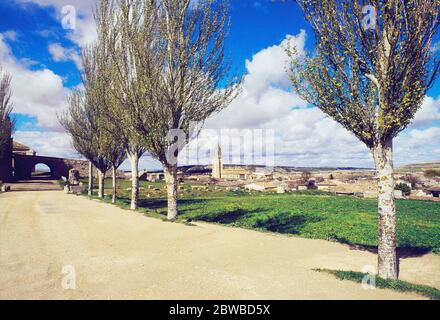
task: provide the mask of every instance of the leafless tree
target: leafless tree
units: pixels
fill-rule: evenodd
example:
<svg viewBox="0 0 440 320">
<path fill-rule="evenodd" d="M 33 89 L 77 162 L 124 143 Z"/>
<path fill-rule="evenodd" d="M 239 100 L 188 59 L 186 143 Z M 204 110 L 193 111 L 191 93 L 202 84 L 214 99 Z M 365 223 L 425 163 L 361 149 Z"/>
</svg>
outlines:
<svg viewBox="0 0 440 320">
<path fill-rule="evenodd" d="M 99 189 L 98 196 L 104 198 L 104 185 L 105 173 L 110 169 L 111 165 L 108 156 L 108 146 L 105 139 L 103 139 L 103 131 L 96 108 L 89 102 L 84 91 L 79 90 L 75 90 L 71 95 L 69 99 L 69 109 L 63 114 L 58 117 L 61 124 L 71 137 L 73 146 L 75 150 L 91 162 L 98 171 L 99 181 Z M 89 176 L 89 182 L 93 180 L 93 176 Z M 91 186 L 93 189 L 93 182 Z"/>
<path fill-rule="evenodd" d="M 396 279 L 398 275 L 396 252 L 396 218 L 392 153 L 393 138 L 408 126 L 416 113 L 420 108 L 426 93 L 433 83 L 439 71 L 438 53 L 431 50 L 433 40 L 439 25 L 440 4 L 439 0 L 370 0 L 371 7 L 363 7 L 364 2 L 357 0 L 297 0 L 316 35 L 316 48 L 313 54 L 301 59 L 291 50 L 287 50 L 292 58 L 291 78 L 296 92 L 303 98 L 341 124 L 363 142 L 371 150 L 377 170 L 379 194 L 378 205 L 379 220 L 378 273 L 381 278 Z"/>
</svg>

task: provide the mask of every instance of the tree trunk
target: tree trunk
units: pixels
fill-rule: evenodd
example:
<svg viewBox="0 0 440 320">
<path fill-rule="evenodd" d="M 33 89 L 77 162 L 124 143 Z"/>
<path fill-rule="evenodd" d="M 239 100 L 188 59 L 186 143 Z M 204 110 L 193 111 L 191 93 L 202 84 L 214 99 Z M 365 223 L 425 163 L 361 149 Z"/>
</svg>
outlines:
<svg viewBox="0 0 440 320">
<path fill-rule="evenodd" d="M 116 202 L 117 191 L 116 180 L 116 167 L 114 166 L 112 166 L 112 199 L 112 203 L 115 204 Z"/>
<path fill-rule="evenodd" d="M 132 210 L 136 210 L 138 206 L 139 186 L 139 172 L 138 168 L 139 160 L 139 156 L 136 154 L 130 154 L 129 152 L 128 156 L 130 160 L 131 165 L 132 177 L 132 189 L 131 204 L 130 209 Z"/>
<path fill-rule="evenodd" d="M 104 190 L 105 176 L 105 172 L 100 172 L 102 171 L 98 170 L 99 182 L 99 186 L 98 197 L 100 198 L 104 198 Z"/>
<path fill-rule="evenodd" d="M 378 180 L 378 212 L 379 216 L 378 235 L 378 276 L 385 279 L 397 279 L 398 275 L 398 271 L 396 249 L 396 214 L 394 194 L 394 186 L 395 188 L 392 152 L 392 140 L 384 144 L 376 146 L 372 150 L 374 158 Z"/>
<path fill-rule="evenodd" d="M 91 162 L 89 162 L 89 172 L 88 189 L 88 195 L 91 196 L 93 195 L 93 166 Z"/>
<path fill-rule="evenodd" d="M 177 184 L 178 186 L 177 177 L 177 165 L 167 165 L 169 166 L 164 166 L 164 170 L 166 182 L 167 190 L 168 206 L 168 210 L 167 219 L 170 220 L 176 219 L 178 215 L 178 199 Z"/>
</svg>

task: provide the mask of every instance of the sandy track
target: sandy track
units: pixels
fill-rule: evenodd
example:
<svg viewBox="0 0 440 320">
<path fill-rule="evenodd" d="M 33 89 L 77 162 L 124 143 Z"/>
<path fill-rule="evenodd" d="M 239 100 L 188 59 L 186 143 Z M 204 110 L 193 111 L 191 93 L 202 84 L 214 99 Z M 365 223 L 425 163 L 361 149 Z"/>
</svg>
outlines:
<svg viewBox="0 0 440 320">
<path fill-rule="evenodd" d="M 375 265 L 376 257 L 372 253 L 351 250 L 345 246 L 335 243 L 275 235 L 208 224 L 193 226 L 164 222 L 81 197 L 67 195 L 58 191 L 39 192 L 15 192 L 0 195 L 0 298 L 7 299 L 23 298 L 28 299 L 267 299 L 412 299 L 420 296 L 399 293 L 388 290 L 365 290 L 358 284 L 346 281 L 340 281 L 329 275 L 312 271 L 313 268 L 360 270 L 366 265 Z M 405 259 L 401 263 L 401 278 L 415 282 L 423 283 L 440 288 L 440 256 L 428 255 L 422 257 Z M 67 265 L 74 266 L 76 274 L 76 290 L 66 290 L 62 288 L 63 277 L 62 268 Z"/>
</svg>

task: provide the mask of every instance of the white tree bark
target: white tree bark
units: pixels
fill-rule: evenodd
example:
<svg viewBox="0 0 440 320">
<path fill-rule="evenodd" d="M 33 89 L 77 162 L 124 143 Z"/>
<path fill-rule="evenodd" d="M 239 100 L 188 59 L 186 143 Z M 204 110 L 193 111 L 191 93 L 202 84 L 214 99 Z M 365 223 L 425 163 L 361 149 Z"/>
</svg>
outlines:
<svg viewBox="0 0 440 320">
<path fill-rule="evenodd" d="M 176 219 L 178 215 L 178 193 L 177 189 L 178 185 L 177 176 L 177 165 L 171 165 L 169 166 L 164 166 L 164 170 L 166 182 L 167 190 L 168 208 L 167 219 L 170 220 Z"/>
<path fill-rule="evenodd" d="M 113 165 L 112 168 L 112 203 L 115 204 L 116 202 L 116 192 L 117 194 L 116 185 L 116 169 Z"/>
<path fill-rule="evenodd" d="M 129 153 L 128 156 L 129 159 L 131 164 L 132 180 L 132 189 L 131 204 L 130 209 L 132 210 L 136 210 L 138 206 L 139 186 L 139 171 L 138 167 L 139 163 L 139 157 L 137 154 L 133 154 Z"/>
<path fill-rule="evenodd" d="M 91 162 L 89 160 L 89 172 L 88 189 L 88 195 L 91 196 L 92 196 L 93 192 L 93 166 Z"/>
<path fill-rule="evenodd" d="M 395 182 L 392 156 L 392 141 L 388 141 L 385 145 L 381 145 L 374 147 L 372 151 L 374 157 L 378 180 L 378 212 L 379 216 L 378 235 L 378 276 L 385 279 L 397 279 L 398 275 L 398 271 L 396 249 L 396 213 L 394 193 Z"/>
<path fill-rule="evenodd" d="M 104 190 L 105 176 L 105 172 L 100 172 L 102 171 L 98 170 L 99 182 L 99 186 L 98 197 L 100 198 L 104 198 Z"/>
</svg>

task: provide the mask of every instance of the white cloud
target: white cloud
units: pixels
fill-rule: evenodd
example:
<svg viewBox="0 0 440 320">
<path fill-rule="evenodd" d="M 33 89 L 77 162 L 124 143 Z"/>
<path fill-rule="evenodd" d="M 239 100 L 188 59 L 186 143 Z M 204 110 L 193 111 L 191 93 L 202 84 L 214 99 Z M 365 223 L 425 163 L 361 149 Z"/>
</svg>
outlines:
<svg viewBox="0 0 440 320">
<path fill-rule="evenodd" d="M 48 46 L 48 50 L 52 57 L 55 62 L 66 61 L 73 61 L 78 69 L 82 70 L 82 63 L 80 55 L 79 55 L 75 49 L 70 49 L 64 48 L 61 44 L 57 43 L 53 43 Z"/>
<path fill-rule="evenodd" d="M 286 72 L 286 63 L 288 58 L 283 48 L 289 43 L 293 46 L 297 47 L 300 54 L 304 52 L 305 46 L 306 35 L 305 31 L 301 31 L 297 36 L 287 36 L 285 40 L 280 44 L 262 50 L 253 56 L 252 60 L 247 60 L 246 65 L 247 73 L 244 78 L 243 83 L 243 91 L 229 107 L 217 115 L 208 120 L 207 127 L 214 128 L 218 128 L 227 123 L 228 127 L 241 128 L 261 127 L 270 122 L 281 118 L 290 115 L 293 108 L 303 108 L 307 107 L 307 103 L 288 89 L 289 82 L 289 78 Z"/>
<path fill-rule="evenodd" d="M 76 12 L 76 29 L 68 31 L 67 38 L 69 39 L 79 46 L 83 47 L 96 39 L 97 37 L 93 14 L 95 8 L 98 1 L 96 0 L 72 0 L 68 1 L 62 0 L 17 0 L 22 3 L 34 3 L 41 6 L 46 7 L 50 6 L 56 9 L 56 17 L 60 23 L 60 28 L 62 28 L 62 17 L 63 19 L 62 11 L 64 7 L 68 5 L 74 7 Z"/>
<path fill-rule="evenodd" d="M 440 97 L 436 99 L 427 96 L 425 99 L 421 108 L 417 113 L 415 117 L 413 122 L 412 127 L 423 126 L 421 125 L 426 125 L 436 120 L 440 120 Z"/>
<path fill-rule="evenodd" d="M 33 70 L 29 69 L 30 64 L 28 59 L 19 60 L 14 57 L 9 46 L 4 42 L 4 36 L 0 33 L 0 60 L 4 69 L 8 71 L 12 76 L 14 112 L 37 117 L 38 123 L 41 127 L 55 130 L 61 130 L 57 120 L 57 113 L 66 108 L 69 90 L 63 86 L 63 81 L 62 77 L 54 73 L 52 70 L 46 69 Z"/>
<path fill-rule="evenodd" d="M 438 139 L 440 135 L 440 127 L 431 127 L 424 129 L 409 129 L 395 139 L 395 157 L 398 163 L 408 163 L 432 161 L 440 161 L 440 147 Z"/>
<path fill-rule="evenodd" d="M 82 48 L 89 44 L 97 39 L 96 27 L 94 19 L 92 14 L 87 14 L 82 17 L 78 17 L 77 20 L 76 29 L 69 32 L 68 38 Z"/>
<path fill-rule="evenodd" d="M 38 155 L 47 156 L 59 157 L 66 158 L 80 158 L 76 152 L 71 145 L 71 140 L 67 133 L 59 132 L 46 132 L 24 131 L 18 131 L 14 133 L 14 140 L 28 146 L 32 149 L 37 152 Z"/>
<path fill-rule="evenodd" d="M 276 133 L 276 165 L 320 166 L 373 166 L 368 149 L 351 134 L 316 108 L 311 108 L 291 90 L 286 72 L 287 57 L 282 47 L 289 43 L 296 46 L 300 54 L 305 51 L 306 33 L 302 31 L 294 37 L 289 36 L 281 43 L 262 50 L 246 61 L 247 74 L 244 79 L 242 94 L 225 110 L 207 121 L 206 128 L 251 128 L 274 129 Z M 18 60 L 13 57 L 8 47 L 0 36 L 0 56 L 5 68 L 11 71 L 14 77 L 14 96 L 16 111 L 37 117 L 40 125 L 47 128 L 60 129 L 55 115 L 66 106 L 68 90 L 63 87 L 62 78 L 47 69 L 33 71 L 29 69 L 24 60 Z M 440 148 L 437 140 L 440 133 L 440 127 L 429 127 L 433 121 L 440 120 L 440 100 L 427 97 L 412 126 L 398 137 L 395 142 L 396 162 L 401 163 L 436 160 L 440 159 Z M 63 0 L 18 0 L 22 2 L 31 2 L 44 6 L 51 6 L 55 8 L 61 26 L 61 10 L 65 4 L 73 5 L 77 12 L 76 30 L 67 32 L 66 37 L 81 47 L 97 38 L 92 13 L 97 0 L 72 0 L 67 3 Z M 17 139 L 34 148 L 41 154 L 60 156 L 74 155 L 67 135 L 52 132 L 40 133 L 20 131 L 16 133 Z M 76 59 L 71 51 L 54 42 L 49 49 L 54 60 L 63 61 Z M 149 169 L 154 163 L 149 160 L 143 160 Z"/>
<path fill-rule="evenodd" d="M 18 37 L 18 35 L 16 31 L 10 30 L 2 33 L 4 38 L 4 39 L 12 41 L 16 41 Z"/>
<path fill-rule="evenodd" d="M 206 127 L 216 129 L 227 128 L 252 128 L 271 129 L 275 130 L 276 136 L 275 145 L 277 165 L 309 166 L 373 166 L 372 156 L 366 146 L 340 125 L 328 117 L 318 109 L 309 107 L 305 102 L 292 92 L 286 70 L 287 56 L 283 48 L 287 45 L 288 41 L 297 48 L 298 54 L 303 54 L 305 50 L 306 33 L 302 31 L 294 37 L 288 36 L 281 43 L 262 50 L 246 61 L 247 74 L 244 79 L 242 93 L 227 109 L 207 120 Z M 440 120 L 440 98 L 436 100 L 430 97 L 426 97 L 422 108 L 417 114 L 412 126 L 401 134 L 395 142 L 396 148 L 396 163 L 406 163 L 413 160 L 418 161 L 440 160 L 439 144 L 435 137 L 439 132 L 440 128 L 435 127 L 422 130 L 413 130 L 418 127 L 432 125 L 432 121 Z"/>
<path fill-rule="evenodd" d="M 288 58 L 284 48 L 289 44 L 296 47 L 298 54 L 304 54 L 307 35 L 304 30 L 295 36 L 288 35 L 281 43 L 262 50 L 246 61 L 247 72 L 243 81 L 243 91 L 229 107 L 220 113 L 208 119 L 206 127 L 216 129 L 227 128 L 250 129 L 254 128 L 275 130 L 275 151 L 276 155 L 275 164 L 280 165 L 310 166 L 341 165 L 351 166 L 358 165 L 371 165 L 368 150 L 357 139 L 338 124 L 328 118 L 318 108 L 310 108 L 306 102 L 293 93 L 286 70 Z"/>
</svg>

